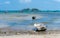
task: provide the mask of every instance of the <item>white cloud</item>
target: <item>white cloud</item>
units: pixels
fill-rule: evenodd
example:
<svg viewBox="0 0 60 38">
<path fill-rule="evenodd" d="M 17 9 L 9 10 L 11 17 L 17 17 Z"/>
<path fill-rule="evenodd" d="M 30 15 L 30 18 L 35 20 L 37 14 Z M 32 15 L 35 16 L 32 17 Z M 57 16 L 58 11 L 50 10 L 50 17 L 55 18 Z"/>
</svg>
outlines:
<svg viewBox="0 0 60 38">
<path fill-rule="evenodd" d="M 0 3 L 0 5 L 6 4 L 10 4 L 10 1 L 7 1 Z"/>
<path fill-rule="evenodd" d="M 6 2 L 3 3 L 5 4 L 10 4 L 10 1 L 6 1 Z"/>
<path fill-rule="evenodd" d="M 53 1 L 60 2 L 60 0 L 55 0 Z"/>
<path fill-rule="evenodd" d="M 30 3 L 32 1 L 30 0 L 19 0 L 21 4 L 22 3 Z"/>
</svg>

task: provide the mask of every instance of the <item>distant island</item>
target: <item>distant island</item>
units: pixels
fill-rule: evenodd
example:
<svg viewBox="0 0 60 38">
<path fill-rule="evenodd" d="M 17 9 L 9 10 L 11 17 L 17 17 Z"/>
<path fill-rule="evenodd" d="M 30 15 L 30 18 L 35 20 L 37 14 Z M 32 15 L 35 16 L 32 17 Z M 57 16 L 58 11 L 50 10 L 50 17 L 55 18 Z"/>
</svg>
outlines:
<svg viewBox="0 0 60 38">
<path fill-rule="evenodd" d="M 17 10 L 0 10 L 0 12 L 6 12 L 4 13 L 11 12 L 60 12 L 60 10 L 40 10 L 35 8 L 29 9 L 31 8 L 25 8 L 27 9 Z"/>
</svg>

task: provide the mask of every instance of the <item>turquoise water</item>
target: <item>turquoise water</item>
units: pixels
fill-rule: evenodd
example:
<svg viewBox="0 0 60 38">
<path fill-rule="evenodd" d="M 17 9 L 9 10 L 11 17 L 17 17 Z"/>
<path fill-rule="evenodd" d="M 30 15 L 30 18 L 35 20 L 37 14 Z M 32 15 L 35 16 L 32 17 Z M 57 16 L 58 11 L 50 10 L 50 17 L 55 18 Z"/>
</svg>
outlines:
<svg viewBox="0 0 60 38">
<path fill-rule="evenodd" d="M 5 13 L 7 14 L 3 13 L 3 15 L 1 12 L 0 17 L 0 28 L 5 28 L 10 27 L 12 29 L 17 29 L 15 30 L 21 29 L 28 30 L 32 30 L 34 28 L 33 24 L 36 23 L 44 23 L 47 27 L 48 30 L 60 30 L 60 13 Z M 37 18 L 34 20 L 32 20 L 32 16 L 35 16 Z"/>
</svg>

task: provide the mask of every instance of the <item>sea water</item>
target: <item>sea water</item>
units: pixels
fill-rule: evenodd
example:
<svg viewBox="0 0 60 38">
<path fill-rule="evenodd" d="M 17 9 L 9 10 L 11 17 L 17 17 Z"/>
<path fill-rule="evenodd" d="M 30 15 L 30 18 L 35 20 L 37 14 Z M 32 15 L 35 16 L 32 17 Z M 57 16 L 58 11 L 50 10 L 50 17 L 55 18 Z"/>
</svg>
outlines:
<svg viewBox="0 0 60 38">
<path fill-rule="evenodd" d="M 32 30 L 34 27 L 34 23 L 43 23 L 47 26 L 47 30 L 60 30 L 60 13 L 58 12 L 54 13 L 56 12 L 49 13 L 51 12 L 45 12 L 47 13 L 42 12 L 44 13 L 1 13 L 0 16 L 0 28 L 6 28 L 10 27 L 11 29 L 18 30 L 22 30 L 20 29 L 27 30 Z M 36 19 L 33 20 L 32 17 L 33 16 L 37 17 L 36 18 Z"/>
</svg>

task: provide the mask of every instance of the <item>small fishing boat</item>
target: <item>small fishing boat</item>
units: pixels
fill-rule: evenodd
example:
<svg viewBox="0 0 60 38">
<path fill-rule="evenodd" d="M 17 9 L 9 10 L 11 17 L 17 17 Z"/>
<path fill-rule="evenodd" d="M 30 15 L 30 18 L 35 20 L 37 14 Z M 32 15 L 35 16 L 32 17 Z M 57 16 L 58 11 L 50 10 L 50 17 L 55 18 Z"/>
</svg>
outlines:
<svg viewBox="0 0 60 38">
<path fill-rule="evenodd" d="M 35 23 L 34 26 L 34 28 L 35 26 L 34 31 L 38 32 L 41 31 L 46 31 L 47 30 L 46 26 L 42 23 Z"/>
</svg>

